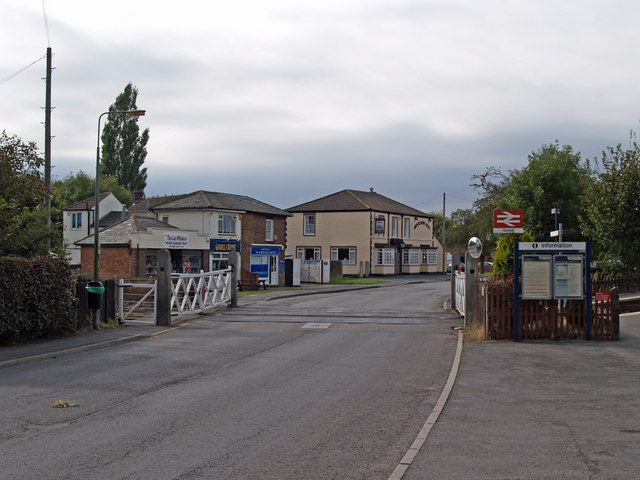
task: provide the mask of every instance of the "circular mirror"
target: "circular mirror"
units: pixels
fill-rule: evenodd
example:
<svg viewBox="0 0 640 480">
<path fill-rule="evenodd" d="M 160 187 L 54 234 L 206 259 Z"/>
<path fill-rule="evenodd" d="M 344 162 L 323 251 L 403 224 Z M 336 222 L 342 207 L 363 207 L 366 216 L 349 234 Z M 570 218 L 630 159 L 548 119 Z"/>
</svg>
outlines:
<svg viewBox="0 0 640 480">
<path fill-rule="evenodd" d="M 472 258 L 476 259 L 480 257 L 482 253 L 482 244 L 479 238 L 475 237 L 473 237 L 469 240 L 467 249 Z"/>
</svg>

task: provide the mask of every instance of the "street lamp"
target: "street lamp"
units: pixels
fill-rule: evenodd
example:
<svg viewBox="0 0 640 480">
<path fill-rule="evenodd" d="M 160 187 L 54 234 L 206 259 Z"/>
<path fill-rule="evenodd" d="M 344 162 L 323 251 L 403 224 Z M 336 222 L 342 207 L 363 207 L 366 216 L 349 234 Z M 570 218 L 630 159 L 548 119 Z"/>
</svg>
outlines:
<svg viewBox="0 0 640 480">
<path fill-rule="evenodd" d="M 96 167 L 95 190 L 94 223 L 94 274 L 93 276 L 95 281 L 99 281 L 99 199 L 100 192 L 99 185 L 100 150 L 100 128 L 101 120 L 104 115 L 120 114 L 124 114 L 128 117 L 137 117 L 144 116 L 146 112 L 145 110 L 113 110 L 102 113 L 99 117 L 98 122 L 97 151 L 96 156 Z"/>
</svg>

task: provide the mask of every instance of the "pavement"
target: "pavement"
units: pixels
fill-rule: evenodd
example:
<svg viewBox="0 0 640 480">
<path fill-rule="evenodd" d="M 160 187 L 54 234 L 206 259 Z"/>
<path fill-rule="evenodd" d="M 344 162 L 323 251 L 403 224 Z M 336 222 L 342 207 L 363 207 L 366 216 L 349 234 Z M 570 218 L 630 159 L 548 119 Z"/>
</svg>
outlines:
<svg viewBox="0 0 640 480">
<path fill-rule="evenodd" d="M 442 395 L 438 415 L 431 415 L 418 435 L 419 447 L 410 455 L 411 460 L 397 470 L 397 479 L 475 479 L 479 480 L 552 479 L 637 479 L 640 467 L 640 313 L 621 315 L 621 341 L 560 341 L 518 342 L 504 341 L 473 343 L 465 342 L 460 352 L 458 374 L 451 376 L 451 389 L 447 396 Z M 23 345 L 0 348 L 0 368 L 151 337 L 185 326 L 192 317 L 186 316 L 170 327 L 147 325 L 126 325 L 118 328 L 84 332 L 72 336 Z M 240 305 L 287 295 L 311 295 L 329 290 L 340 291 L 345 286 L 312 286 L 295 292 L 281 291 L 240 297 Z M 391 282 L 407 282 L 407 277 L 398 277 Z M 365 287 L 384 288 L 384 283 Z"/>
</svg>

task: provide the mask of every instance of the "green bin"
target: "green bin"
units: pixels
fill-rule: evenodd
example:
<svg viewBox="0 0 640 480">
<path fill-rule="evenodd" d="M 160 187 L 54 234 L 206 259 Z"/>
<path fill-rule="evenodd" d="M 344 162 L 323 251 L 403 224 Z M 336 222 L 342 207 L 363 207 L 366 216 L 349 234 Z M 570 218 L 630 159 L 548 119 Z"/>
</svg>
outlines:
<svg viewBox="0 0 640 480">
<path fill-rule="evenodd" d="M 97 310 L 100 309 L 102 296 L 105 290 L 105 289 L 102 283 L 98 281 L 91 281 L 86 285 L 87 297 L 87 304 L 89 309 Z"/>
</svg>

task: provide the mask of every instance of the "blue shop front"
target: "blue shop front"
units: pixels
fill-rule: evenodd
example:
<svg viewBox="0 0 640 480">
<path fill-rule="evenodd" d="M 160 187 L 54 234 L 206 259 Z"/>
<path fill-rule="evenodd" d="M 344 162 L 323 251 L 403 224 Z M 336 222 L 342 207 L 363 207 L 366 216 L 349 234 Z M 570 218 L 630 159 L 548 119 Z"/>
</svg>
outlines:
<svg viewBox="0 0 640 480">
<path fill-rule="evenodd" d="M 267 245 L 252 244 L 250 250 L 250 272 L 258 274 L 260 280 L 265 280 L 267 285 L 275 286 L 279 285 L 279 274 L 282 268 L 280 260 L 280 255 L 283 249 L 282 245 L 275 245 L 271 244 Z"/>
</svg>

